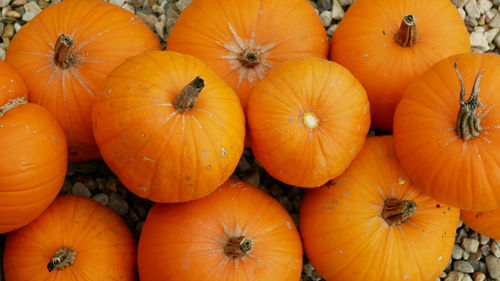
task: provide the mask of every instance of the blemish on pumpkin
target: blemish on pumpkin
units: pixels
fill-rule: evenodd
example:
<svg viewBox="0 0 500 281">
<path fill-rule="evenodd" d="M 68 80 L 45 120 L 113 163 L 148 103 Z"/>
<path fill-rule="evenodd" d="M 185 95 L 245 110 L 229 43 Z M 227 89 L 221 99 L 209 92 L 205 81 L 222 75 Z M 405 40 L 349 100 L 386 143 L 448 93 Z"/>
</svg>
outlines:
<svg viewBox="0 0 500 281">
<path fill-rule="evenodd" d="M 369 56 L 369 54 L 364 54 L 363 57 L 368 58 Z"/>
<path fill-rule="evenodd" d="M 478 218 L 479 218 L 485 214 L 482 212 L 480 212 L 476 214 L 475 217 Z"/>
<path fill-rule="evenodd" d="M 208 155 L 208 151 L 204 150 L 201 151 L 202 156 L 207 157 Z"/>
<path fill-rule="evenodd" d="M 441 207 L 439 203 L 438 205 L 437 203 L 436 208 L 440 208 Z"/>
<path fill-rule="evenodd" d="M 222 145 L 221 150 L 221 157 L 226 157 L 227 155 L 227 151 Z"/>
<path fill-rule="evenodd" d="M 146 190 L 147 190 L 145 186 L 139 186 L 139 189 L 144 192 L 146 192 Z"/>
<path fill-rule="evenodd" d="M 148 90 L 150 89 L 146 87 L 142 89 L 144 90 L 144 92 L 150 91 Z"/>
<path fill-rule="evenodd" d="M 398 177 L 398 184 L 400 185 L 404 185 L 406 182 L 404 178 L 400 177 L 399 179 Z"/>
<path fill-rule="evenodd" d="M 205 168 L 208 169 L 212 168 L 211 167 L 211 165 L 209 165 Z"/>
<path fill-rule="evenodd" d="M 145 138 L 146 134 L 144 133 L 141 134 L 142 138 Z"/>
<path fill-rule="evenodd" d="M 108 88 L 110 89 L 105 90 L 104 95 L 105 97 L 109 97 L 112 91 L 112 88 Z"/>
<path fill-rule="evenodd" d="M 339 253 L 342 254 L 344 253 L 343 250 L 339 250 Z"/>
<path fill-rule="evenodd" d="M 285 221 L 286 226 L 290 229 L 292 229 L 292 226 L 290 222 L 289 221 Z"/>
<path fill-rule="evenodd" d="M 148 161 L 152 161 L 150 162 L 156 163 L 156 161 L 144 155 L 143 156 L 143 160 Z"/>
<path fill-rule="evenodd" d="M 442 257 L 443 256 L 439 256 L 438 259 L 438 261 L 441 261 Z"/>
<path fill-rule="evenodd" d="M 187 181 L 191 180 L 191 177 L 190 176 L 186 176 L 185 179 Z"/>
<path fill-rule="evenodd" d="M 386 34 L 384 30 L 382 30 L 382 33 L 385 37 Z"/>
</svg>

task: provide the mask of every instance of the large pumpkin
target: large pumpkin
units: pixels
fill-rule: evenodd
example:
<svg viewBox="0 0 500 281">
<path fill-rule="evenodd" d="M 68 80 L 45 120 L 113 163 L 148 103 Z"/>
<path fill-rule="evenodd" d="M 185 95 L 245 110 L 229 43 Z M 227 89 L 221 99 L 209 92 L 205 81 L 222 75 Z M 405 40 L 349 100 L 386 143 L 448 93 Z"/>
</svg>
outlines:
<svg viewBox="0 0 500 281">
<path fill-rule="evenodd" d="M 486 54 L 470 53 L 450 57 L 436 64 L 413 82 L 405 92 L 395 114 L 394 129 L 395 147 L 403 167 L 416 184 L 427 194 L 442 202 L 467 210 L 476 211 L 489 210 L 500 207 L 500 94 L 500 56 L 495 54 Z"/>
<path fill-rule="evenodd" d="M 258 83 L 249 101 L 248 116 L 253 153 L 260 164 L 275 178 L 285 183 L 302 187 L 318 187 L 342 173 L 361 149 L 368 131 L 370 122 L 368 99 L 362 86 L 350 72 L 340 65 L 321 58 L 299 58 L 282 64 L 271 70 L 265 78 Z"/>
<path fill-rule="evenodd" d="M 4 69 L 2 80 L 10 80 L 0 85 L 0 102 L 7 97 L 17 93 L 20 97 L 11 99 L 0 107 L 0 233 L 8 232 L 26 225 L 37 217 L 47 208 L 57 195 L 63 184 L 66 173 L 67 163 L 67 152 L 66 139 L 63 131 L 57 122 L 46 109 L 36 104 L 27 103 L 26 96 L 26 90 L 21 79 L 12 73 L 2 65 L 0 70 Z"/>
<path fill-rule="evenodd" d="M 372 122 L 372 127 L 382 130 L 388 131 L 392 130 L 394 111 L 404 91 L 410 82 L 438 61 L 452 55 L 471 51 L 469 36 L 463 21 L 456 8 L 449 0 L 357 0 L 348 10 L 335 32 L 331 41 L 330 58 L 348 68 L 363 85 L 367 92 L 370 103 Z"/>
<path fill-rule="evenodd" d="M 469 227 L 480 233 L 489 237 L 496 240 L 500 240 L 500 208 L 489 211 L 482 211 L 476 212 L 461 210 L 461 218 L 464 223 Z"/>
<path fill-rule="evenodd" d="M 8 64 L 0 60 L 0 106 L 6 104 L 9 100 L 14 99 L 20 97 L 28 98 L 28 93 L 25 84 L 19 74 Z"/>
<path fill-rule="evenodd" d="M 5 246 L 4 261 L 4 271 L 6 281 L 40 281 L 47 280 L 70 281 L 109 280 L 132 281 L 136 280 L 136 250 L 135 239 L 123 220 L 110 209 L 86 197 L 71 195 L 65 195 L 57 198 L 53 203 L 43 214 L 30 224 L 23 228 L 8 234 Z"/>
<path fill-rule="evenodd" d="M 320 275 L 328 281 L 398 281 L 402 280 L 415 281 L 433 281 L 439 276 L 449 261 L 459 219 L 459 210 L 439 203 L 417 189 L 402 169 L 394 152 L 392 136 L 368 137 L 363 149 L 343 175 L 320 188 L 307 191 L 302 203 L 299 219 L 300 230 L 307 256 Z"/>
<path fill-rule="evenodd" d="M 104 160 L 127 188 L 139 196 L 144 197 L 156 202 L 175 202 L 193 200 L 207 195 L 227 180 L 236 167 L 243 151 L 244 127 L 244 115 L 238 99 L 233 90 L 199 59 L 188 55 L 165 51 L 149 51 L 129 59 L 112 71 L 106 80 L 102 90 L 96 98 L 92 115 L 95 137 Z"/>
<path fill-rule="evenodd" d="M 156 204 L 150 211 L 143 227 L 139 241 L 138 252 L 138 266 L 140 281 L 202 281 L 206 280 L 229 281 L 252 281 L 261 280 L 284 281 L 298 281 L 301 275 L 302 263 L 302 247 L 299 235 L 293 221 L 288 213 L 275 199 L 253 186 L 231 178 L 215 192 L 204 198 L 189 202 L 174 204 Z"/>
<path fill-rule="evenodd" d="M 129 57 L 149 49 L 160 49 L 160 43 L 151 30 L 141 19 L 121 8 L 100 0 L 66 0 L 47 8 L 25 25 L 14 37 L 6 55 L 6 62 L 13 66 L 24 79 L 30 94 L 30 101 L 45 106 L 58 121 L 67 135 L 70 162 L 99 158 L 99 153 L 93 137 L 90 116 L 92 100 L 109 71 Z"/>
</svg>

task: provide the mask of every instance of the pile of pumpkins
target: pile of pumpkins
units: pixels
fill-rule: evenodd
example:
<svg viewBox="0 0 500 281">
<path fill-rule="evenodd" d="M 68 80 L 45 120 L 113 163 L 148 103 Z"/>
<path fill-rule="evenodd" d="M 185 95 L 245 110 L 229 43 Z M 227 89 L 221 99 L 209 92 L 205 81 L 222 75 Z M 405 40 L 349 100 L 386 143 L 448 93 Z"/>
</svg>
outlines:
<svg viewBox="0 0 500 281">
<path fill-rule="evenodd" d="M 348 10 L 330 42 L 318 16 L 307 0 L 194 0 L 180 15 L 163 52 L 157 38 L 141 19 L 118 7 L 99 0 L 67 0 L 50 6 L 17 32 L 0 67 L 0 233 L 8 232 L 3 263 L 6 281 L 45 280 L 135 280 L 138 271 L 140 281 L 257 280 L 289 281 L 301 279 L 303 249 L 313 265 L 325 280 L 435 280 L 448 263 L 461 210 L 462 218 L 472 228 L 497 240 L 500 235 L 500 152 L 500 59 L 499 55 L 471 53 L 468 33 L 460 16 L 449 0 L 357 0 Z M 126 187 L 136 195 L 157 202 L 148 215 L 137 246 L 130 231 L 120 216 L 90 199 L 72 195 L 56 197 L 64 181 L 68 161 L 82 161 L 101 157 Z M 269 174 L 286 184 L 309 188 L 302 202 L 299 221 L 300 234 L 289 214 L 272 197 L 247 183 L 231 178 L 245 147 L 250 147 L 256 159 Z M 370 127 L 388 134 L 366 138 Z"/>
</svg>

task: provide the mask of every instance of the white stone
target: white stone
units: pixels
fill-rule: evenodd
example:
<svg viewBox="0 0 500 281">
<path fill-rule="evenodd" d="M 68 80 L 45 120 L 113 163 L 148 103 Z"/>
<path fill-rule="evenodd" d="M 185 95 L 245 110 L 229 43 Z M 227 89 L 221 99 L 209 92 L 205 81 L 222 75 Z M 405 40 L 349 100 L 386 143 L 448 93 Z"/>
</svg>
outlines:
<svg viewBox="0 0 500 281">
<path fill-rule="evenodd" d="M 494 44 L 495 44 L 497 48 L 500 48 L 500 33 L 498 34 L 497 35 L 494 40 Z"/>
<path fill-rule="evenodd" d="M 458 11 L 463 21 L 464 18 L 465 20 L 466 13 L 463 7 L 459 7 L 461 8 L 458 8 Z"/>
<path fill-rule="evenodd" d="M 468 253 L 473 253 L 477 251 L 479 246 L 479 241 L 475 239 L 469 238 L 464 238 L 461 245 L 464 250 L 470 252 Z"/>
<path fill-rule="evenodd" d="M 121 7 L 124 9 L 132 13 L 135 13 L 135 8 L 132 4 L 128 3 L 126 3 Z"/>
<path fill-rule="evenodd" d="M 471 47 L 483 51 L 488 51 L 490 47 L 489 48 L 488 42 L 486 38 L 483 33 L 473 31 L 470 35 L 470 39 Z M 478 245 L 479 243 L 479 241 L 475 240 L 473 241 L 476 241 Z M 473 251 L 468 251 L 471 252 L 475 252 L 475 250 Z M 465 241 L 467 238 L 463 240 Z M 476 245 L 476 249 L 477 251 L 477 247 Z"/>
<path fill-rule="evenodd" d="M 488 24 L 490 28 L 500 28 L 500 13 L 497 13 L 496 15 Z"/>
<path fill-rule="evenodd" d="M 464 273 L 455 271 L 450 271 L 447 275 L 444 281 L 463 281 L 464 275 Z"/>
<path fill-rule="evenodd" d="M 11 0 L 0 0 L 0 7 L 5 7 L 9 5 L 10 1 Z"/>
<path fill-rule="evenodd" d="M 23 14 L 22 19 L 24 21 L 28 22 L 41 12 L 41 8 L 34 2 L 30 2 L 25 5 L 24 6 L 25 13 Z"/>
<path fill-rule="evenodd" d="M 488 43 L 494 42 L 493 41 L 499 32 L 500 30 L 500 28 L 492 28 L 484 33 L 485 36 Z"/>
<path fill-rule="evenodd" d="M 456 244 L 453 245 L 452 254 L 452 258 L 456 260 L 460 260 L 462 258 L 464 250 L 458 245 Z"/>
<path fill-rule="evenodd" d="M 319 16 L 322 23 L 324 27 L 328 27 L 331 24 L 332 20 L 332 12 L 327 10 L 322 12 L 321 12 Z"/>
<path fill-rule="evenodd" d="M 161 39 L 164 39 L 165 33 L 165 23 L 161 21 L 160 21 L 156 23 L 155 23 L 154 27 L 155 31 Z"/>
<path fill-rule="evenodd" d="M 179 0 L 179 1 L 175 3 L 175 6 L 181 11 L 182 11 L 193 1 L 191 0 Z"/>
<path fill-rule="evenodd" d="M 335 20 L 340 20 L 342 19 L 344 15 L 344 11 L 338 1 L 339 0 L 333 0 L 332 5 L 332 18 Z"/>
<path fill-rule="evenodd" d="M 493 240 L 491 240 L 490 243 L 490 247 L 491 251 L 496 257 L 500 257 L 500 248 L 497 242 Z"/>
<path fill-rule="evenodd" d="M 490 238 L 488 236 L 481 234 L 480 235 L 480 244 L 483 245 L 487 244 L 489 242 Z M 494 38 L 493 36 L 492 40 Z"/>
<path fill-rule="evenodd" d="M 482 14 L 483 13 L 484 13 L 492 8 L 493 5 L 491 1 L 489 0 L 478 0 L 478 6 Z"/>
<path fill-rule="evenodd" d="M 17 22 L 15 23 L 14 24 L 14 29 L 16 33 L 23 27 Z"/>
<path fill-rule="evenodd" d="M 465 274 L 463 279 L 461 280 L 464 281 L 473 281 L 473 280 L 470 276 L 469 274 Z"/>
<path fill-rule="evenodd" d="M 469 0 L 452 0 L 452 3 L 458 8 L 462 8 Z"/>
<path fill-rule="evenodd" d="M 109 198 L 107 194 L 103 193 L 99 193 L 91 198 L 100 204 L 104 206 L 107 206 L 109 201 Z"/>
<path fill-rule="evenodd" d="M 0 60 L 4 61 L 3 60 L 5 59 L 6 51 L 4 48 L 0 48 Z"/>
<path fill-rule="evenodd" d="M 337 29 L 338 25 L 339 24 L 335 24 L 331 26 L 330 26 L 327 31 L 327 34 L 330 36 L 332 36 L 336 29 Z"/>
<path fill-rule="evenodd" d="M 492 255 L 490 255 L 486 257 L 486 267 L 487 265 L 488 272 L 491 277 L 496 279 L 500 279 L 500 259 Z"/>
<path fill-rule="evenodd" d="M 124 3 L 125 5 L 125 0 L 109 0 L 109 3 L 116 5 L 121 7 Z"/>
<path fill-rule="evenodd" d="M 351 0 L 339 0 L 339 4 L 343 7 L 350 5 L 355 1 Z"/>
<path fill-rule="evenodd" d="M 480 18 L 481 14 L 481 10 L 480 10 L 476 1 L 477 0 L 471 0 L 465 4 L 465 9 L 468 15 L 472 17 L 477 19 Z"/>
</svg>

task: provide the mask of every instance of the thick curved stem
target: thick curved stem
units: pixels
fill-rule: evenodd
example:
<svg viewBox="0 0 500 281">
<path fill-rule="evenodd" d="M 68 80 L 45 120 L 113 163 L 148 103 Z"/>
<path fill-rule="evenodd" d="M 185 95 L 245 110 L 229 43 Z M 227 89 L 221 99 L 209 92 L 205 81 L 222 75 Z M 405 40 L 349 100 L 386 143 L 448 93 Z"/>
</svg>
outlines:
<svg viewBox="0 0 500 281">
<path fill-rule="evenodd" d="M 404 16 L 402 22 L 398 31 L 394 36 L 394 39 L 400 46 L 405 47 L 410 47 L 416 43 L 417 41 L 417 33 L 416 20 L 414 16 L 410 14 Z"/>
<path fill-rule="evenodd" d="M 383 209 L 381 215 L 384 220 L 391 226 L 395 226 L 403 223 L 409 218 L 414 215 L 417 209 L 417 206 L 415 202 L 410 200 L 401 200 L 393 198 L 385 200 Z"/>
<path fill-rule="evenodd" d="M 58 38 L 55 45 L 54 50 L 54 61 L 56 65 L 64 69 L 66 69 L 72 66 L 75 60 L 73 53 L 71 52 L 71 48 L 74 42 L 71 36 L 67 34 L 61 34 Z"/>
<path fill-rule="evenodd" d="M 23 104 L 29 103 L 25 97 L 19 97 L 17 98 L 9 100 L 6 104 L 5 104 L 0 107 L 0 117 L 4 115 L 7 111 L 11 110 Z"/>
<path fill-rule="evenodd" d="M 72 265 L 76 259 L 77 255 L 77 253 L 74 249 L 70 248 L 62 247 L 56 251 L 47 266 L 48 271 L 50 272 L 55 269 L 61 270 Z"/>
<path fill-rule="evenodd" d="M 185 86 L 177 96 L 174 101 L 174 106 L 178 112 L 183 114 L 194 108 L 195 103 L 200 93 L 204 87 L 204 81 L 201 77 L 197 77 Z"/>
<path fill-rule="evenodd" d="M 248 254 L 253 248 L 254 244 L 253 240 L 244 236 L 239 236 L 241 237 L 230 237 L 227 243 L 224 247 L 224 251 L 228 257 L 233 258 L 239 258 L 244 256 Z"/>
<path fill-rule="evenodd" d="M 484 73 L 483 71 L 478 71 L 475 78 L 472 91 L 468 99 L 465 101 L 465 88 L 463 78 L 459 72 L 457 68 L 457 64 L 455 60 L 454 68 L 460 81 L 461 86 L 460 93 L 460 100 L 459 98 L 460 107 L 459 111 L 457 115 L 457 133 L 465 142 L 472 138 L 479 136 L 482 130 L 480 117 L 476 113 L 477 107 L 482 106 L 479 102 L 478 96 L 480 92 L 479 85 L 481 78 Z"/>
</svg>

